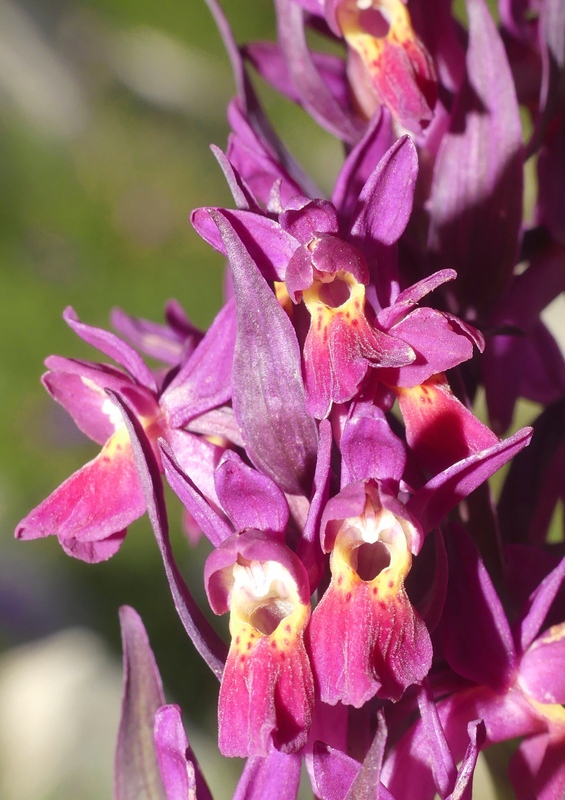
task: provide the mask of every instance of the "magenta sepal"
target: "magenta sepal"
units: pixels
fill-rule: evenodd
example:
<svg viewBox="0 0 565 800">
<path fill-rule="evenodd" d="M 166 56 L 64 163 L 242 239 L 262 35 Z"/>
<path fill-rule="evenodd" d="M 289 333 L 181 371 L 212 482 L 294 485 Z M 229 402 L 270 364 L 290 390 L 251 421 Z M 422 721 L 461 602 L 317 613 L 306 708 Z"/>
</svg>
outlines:
<svg viewBox="0 0 565 800">
<path fill-rule="evenodd" d="M 181 708 L 176 705 L 164 705 L 156 712 L 154 720 L 154 741 L 158 765 L 167 800 L 212 800 L 212 796 L 199 768 L 197 761 L 187 739 L 182 721 Z"/>
<path fill-rule="evenodd" d="M 248 758 L 232 800 L 296 800 L 300 782 L 301 756 L 297 754 L 288 754 L 271 747 L 266 757 L 255 756 Z"/>
<path fill-rule="evenodd" d="M 280 93 L 296 103 L 300 103 L 300 96 L 293 84 L 288 65 L 280 48 L 274 43 L 267 41 L 259 41 L 245 45 L 243 50 L 245 57 L 263 78 L 268 83 Z M 346 66 L 343 58 L 322 52 L 312 52 L 311 56 L 313 64 L 322 77 L 325 84 L 340 106 L 346 107 L 348 103 L 348 84 L 346 74 Z"/>
<path fill-rule="evenodd" d="M 166 326 L 149 320 L 131 316 L 119 308 L 112 309 L 110 318 L 113 327 L 124 337 L 131 342 L 137 350 L 146 354 L 165 364 L 176 366 L 183 362 L 190 355 L 201 340 L 204 334 L 190 322 L 181 305 L 176 300 L 169 300 L 165 307 Z"/>
<path fill-rule="evenodd" d="M 250 187 L 246 183 L 223 151 L 215 145 L 211 144 L 210 148 L 224 174 L 238 210 L 244 210 L 257 212 L 261 212 L 260 206 Z"/>
<path fill-rule="evenodd" d="M 321 517 L 328 498 L 331 472 L 332 436 L 331 423 L 327 420 L 321 420 L 319 428 L 319 447 L 313 486 L 313 492 L 304 528 L 296 549 L 296 553 L 308 572 L 311 594 L 315 591 L 323 577 L 326 567 L 326 557 L 323 552 L 320 544 L 319 529 Z"/>
<path fill-rule="evenodd" d="M 169 445 L 163 440 L 159 440 L 160 451 L 166 478 L 170 486 L 198 525 L 200 529 L 215 547 L 234 533 L 231 527 L 226 521 L 202 494 L 194 483 L 182 469 Z"/>
<path fill-rule="evenodd" d="M 119 611 L 122 636 L 124 672 L 124 685 L 121 716 L 115 756 L 114 800 L 170 800 L 165 793 L 158 767 L 153 736 L 153 730 L 155 713 L 165 702 L 161 680 L 142 620 L 132 607 L 122 606 Z"/>
<path fill-rule="evenodd" d="M 400 481 L 406 464 L 406 453 L 404 444 L 392 431 L 384 413 L 378 406 L 352 402 L 339 445 L 342 455 L 341 488 L 360 480 L 371 478 L 396 482 Z"/>
<path fill-rule="evenodd" d="M 375 168 L 393 144 L 390 114 L 387 109 L 383 107 L 375 112 L 363 137 L 351 151 L 344 163 L 338 175 L 332 195 L 332 202 L 338 211 L 339 215 L 344 221 L 350 219 L 359 197 L 361 191 Z"/>
<path fill-rule="evenodd" d="M 173 428 L 180 428 L 193 418 L 225 403 L 231 399 L 231 386 L 233 355 L 235 343 L 236 327 L 235 304 L 229 300 L 216 317 L 210 328 L 191 356 L 162 394 L 160 401 L 161 407 L 168 416 L 169 425 Z"/>
<path fill-rule="evenodd" d="M 215 483 L 220 504 L 232 523 L 236 531 L 252 528 L 271 533 L 284 535 L 289 518 L 289 508 L 284 494 L 271 479 L 243 463 L 240 457 L 234 451 L 226 451 L 222 457 L 215 472 Z"/>
<path fill-rule="evenodd" d="M 427 756 L 438 792 L 441 798 L 445 798 L 454 785 L 456 777 L 456 767 L 439 716 L 432 692 L 426 679 L 418 691 L 418 703 L 425 737 L 428 744 L 428 751 Z"/>
<path fill-rule="evenodd" d="M 222 676 L 226 655 L 226 647 L 205 617 L 195 601 L 175 562 L 169 538 L 167 516 L 162 482 L 155 454 L 140 424 L 128 407 L 118 395 L 108 391 L 109 396 L 119 405 L 131 441 L 135 462 L 145 498 L 149 518 L 159 547 L 176 610 L 188 634 L 199 653 L 218 678 Z"/>
<path fill-rule="evenodd" d="M 226 218 L 254 262 L 261 266 L 261 272 L 267 280 L 284 281 L 287 264 L 299 244 L 291 234 L 285 232 L 278 223 L 268 217 L 252 212 L 203 207 L 192 212 L 191 221 L 194 228 L 205 241 L 224 255 L 228 255 L 227 246 L 210 212 L 219 212 Z"/>
<path fill-rule="evenodd" d="M 403 136 L 385 153 L 367 180 L 360 193 L 352 213 L 349 237 L 350 241 L 366 255 L 370 255 L 370 249 L 375 241 L 389 246 L 397 241 L 405 229 L 413 206 L 414 193 L 418 169 L 418 157 L 412 138 Z"/>
<path fill-rule="evenodd" d="M 86 342 L 107 355 L 128 371 L 137 383 L 148 388 L 156 393 L 157 388 L 153 374 L 136 351 L 114 334 L 105 330 L 85 324 L 79 320 L 73 308 L 68 306 L 63 313 L 63 318 L 76 334 Z"/>
<path fill-rule="evenodd" d="M 326 84 L 316 65 L 307 43 L 304 26 L 304 11 L 291 0 L 276 0 L 275 5 L 277 14 L 278 40 L 288 65 L 294 85 L 299 95 L 302 106 L 318 123 L 331 133 L 349 144 L 355 144 L 361 137 L 363 126 L 344 108 L 338 102 Z"/>
<path fill-rule="evenodd" d="M 308 177 L 292 160 L 279 142 L 274 146 L 269 146 L 251 125 L 238 98 L 235 98 L 228 106 L 228 121 L 233 132 L 228 139 L 227 156 L 234 167 L 246 181 L 260 201 L 272 210 L 271 196 L 274 188 L 277 185 L 282 205 L 294 196 L 306 193 L 313 197 L 320 196 L 320 192 Z"/>
<path fill-rule="evenodd" d="M 538 634 L 557 595 L 565 578 L 565 558 L 563 558 L 555 568 L 546 575 L 528 599 L 513 629 L 516 643 L 518 648 L 524 651 L 530 646 Z M 528 552 L 528 566 L 531 566 L 531 557 Z"/>
</svg>

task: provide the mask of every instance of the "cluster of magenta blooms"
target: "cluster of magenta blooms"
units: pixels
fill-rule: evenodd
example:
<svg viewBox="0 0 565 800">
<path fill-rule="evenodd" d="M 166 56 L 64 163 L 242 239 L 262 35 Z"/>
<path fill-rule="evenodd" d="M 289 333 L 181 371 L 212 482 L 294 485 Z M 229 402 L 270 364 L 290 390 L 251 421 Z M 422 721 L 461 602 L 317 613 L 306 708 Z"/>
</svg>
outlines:
<svg viewBox="0 0 565 800">
<path fill-rule="evenodd" d="M 82 323 L 71 308 L 63 315 L 69 327 L 114 364 L 49 357 L 43 385 L 103 450 L 22 520 L 16 535 L 24 540 L 55 534 L 67 554 L 95 564 L 116 554 L 131 522 L 148 511 L 178 612 L 197 649 L 219 679 L 219 750 L 248 759 L 234 797 L 240 800 L 294 800 L 305 761 L 315 797 L 324 800 L 470 798 L 478 753 L 493 744 L 517 739 L 508 772 L 518 800 L 557 800 L 565 796 L 565 550 L 547 541 L 554 510 L 565 494 L 565 361 L 539 314 L 565 288 L 565 4 L 560 0 L 499 0 L 497 25 L 484 0 L 466 0 L 467 25 L 456 21 L 446 0 L 275 0 L 279 39 L 238 48 L 217 0 L 208 0 L 232 62 L 238 92 L 227 110 L 231 129 L 226 152 L 212 148 L 233 195 L 233 208 L 199 208 L 191 216 L 196 231 L 227 260 L 225 303 L 205 335 L 191 324 L 177 303 L 168 303 L 164 326 L 115 312 L 111 321 L 120 336 Z M 184 734 L 179 707 L 167 705 L 143 626 L 133 609 L 122 609 L 126 681 L 116 760 L 116 800 L 207 800 L 211 796 Z M 344 159 L 330 199 L 324 197 L 274 134 L 249 79 L 248 64 L 343 143 Z M 176 565 L 169 542 L 162 475 L 186 507 L 187 544 L 203 533 L 212 545 L 203 576 L 211 609 L 230 618 L 229 648 L 208 623 Z M 534 425 L 506 438 L 518 396 L 537 402 L 542 410 Z M 524 164 L 536 157 L 537 191 L 531 220 L 522 217 Z M 486 480 L 510 462 L 500 498 L 496 505 Z M 486 393 L 489 426 L 470 410 L 478 391 Z M 311 50 L 308 28 L 332 42 L 334 51 Z M 532 129 L 524 136 L 520 106 Z M 162 365 L 149 369 L 140 352 Z"/>
</svg>

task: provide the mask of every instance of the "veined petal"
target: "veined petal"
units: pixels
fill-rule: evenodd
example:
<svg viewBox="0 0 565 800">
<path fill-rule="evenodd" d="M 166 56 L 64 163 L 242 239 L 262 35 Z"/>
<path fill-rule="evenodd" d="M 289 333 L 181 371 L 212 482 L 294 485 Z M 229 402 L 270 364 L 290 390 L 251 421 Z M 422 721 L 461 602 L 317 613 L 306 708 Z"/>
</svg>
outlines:
<svg viewBox="0 0 565 800">
<path fill-rule="evenodd" d="M 309 629 L 309 639 L 313 665 L 323 701 L 332 704 L 342 702 L 359 708 L 374 695 L 397 701 L 409 685 L 420 682 L 430 669 L 432 654 L 431 642 L 425 625 L 411 604 L 404 588 L 404 580 L 410 569 L 412 558 L 409 542 L 411 524 L 405 519 L 400 519 L 382 505 L 374 487 L 367 485 L 365 509 L 359 516 L 345 519 L 337 534 L 330 561 L 332 579 L 329 587 L 313 613 Z M 331 628 L 335 633 L 330 638 L 327 633 Z M 415 528 L 412 537 L 417 538 Z"/>
</svg>

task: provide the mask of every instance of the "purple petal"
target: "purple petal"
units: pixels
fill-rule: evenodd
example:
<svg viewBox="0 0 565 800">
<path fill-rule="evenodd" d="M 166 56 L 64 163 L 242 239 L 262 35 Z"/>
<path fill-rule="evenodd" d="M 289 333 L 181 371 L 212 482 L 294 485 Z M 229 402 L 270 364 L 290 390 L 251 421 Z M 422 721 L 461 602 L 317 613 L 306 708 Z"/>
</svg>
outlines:
<svg viewBox="0 0 565 800">
<path fill-rule="evenodd" d="M 361 764 L 341 751 L 320 742 L 315 742 L 313 750 L 313 766 L 317 795 L 324 800 L 344 800 L 361 768 Z"/>
<path fill-rule="evenodd" d="M 457 99 L 450 130 L 444 137 L 435 165 L 431 199 L 430 247 L 441 256 L 441 262 L 456 269 L 458 274 L 457 293 L 465 304 L 475 307 L 485 308 L 497 297 L 505 286 L 515 264 L 522 216 L 522 130 L 512 77 L 502 42 L 484 0 L 468 0 L 469 42 L 466 61 L 467 75 Z"/>
<path fill-rule="evenodd" d="M 214 505 L 219 504 L 215 488 L 214 477 L 215 470 L 225 450 L 223 446 L 215 445 L 206 439 L 183 430 L 170 430 L 166 431 L 166 440 L 174 453 L 176 461 L 184 473 L 190 476 L 191 480 L 199 491 Z"/>
<path fill-rule="evenodd" d="M 210 147 L 223 172 L 233 197 L 236 205 L 239 210 L 246 210 L 256 212 L 260 211 L 259 205 L 251 190 L 230 162 L 226 155 L 215 145 L 211 145 Z"/>
<path fill-rule="evenodd" d="M 120 610 L 124 666 L 124 690 L 122 702 L 122 710 L 115 757 L 114 800 L 167 800 L 158 768 L 153 737 L 153 730 L 155 714 L 165 701 L 159 672 L 141 619 L 132 607 L 122 606 Z"/>
<path fill-rule="evenodd" d="M 301 758 L 300 754 L 285 754 L 273 748 L 265 758 L 255 756 L 248 759 L 232 800 L 296 800 L 300 781 Z"/>
<path fill-rule="evenodd" d="M 233 530 L 223 518 L 217 513 L 188 476 L 181 468 L 173 452 L 164 441 L 160 440 L 161 455 L 165 473 L 168 483 L 192 516 L 202 531 L 215 547 L 233 534 Z"/>
<path fill-rule="evenodd" d="M 516 654 L 510 629 L 504 610 L 476 547 L 463 527 L 451 523 L 447 540 L 450 570 L 448 592 L 443 618 L 444 652 L 449 665 L 460 675 L 474 682 L 488 687 L 495 691 L 505 693 L 514 679 L 516 660 Z"/>
<path fill-rule="evenodd" d="M 445 800 L 471 800 L 472 792 L 472 784 L 473 776 L 480 750 L 484 743 L 486 738 L 486 730 L 483 720 L 476 720 L 468 724 L 467 729 L 470 741 L 462 763 L 458 771 L 457 778 L 453 792 Z"/>
<path fill-rule="evenodd" d="M 562 667 L 565 659 L 565 623 L 550 628 L 540 637 L 536 639 L 525 653 L 521 660 L 519 674 L 519 684 L 529 696 L 533 697 L 538 703 L 547 704 L 565 704 L 565 674 Z"/>
<path fill-rule="evenodd" d="M 266 204 L 274 183 L 280 180 L 280 192 L 283 203 L 294 195 L 307 193 L 311 198 L 321 196 L 320 191 L 291 158 L 279 141 L 275 142 L 272 137 L 268 137 L 268 142 L 251 124 L 238 98 L 228 105 L 228 121 L 234 133 L 228 140 L 228 158 L 252 189 L 259 200 Z"/>
<path fill-rule="evenodd" d="M 446 269 L 438 271 L 427 277 L 413 284 L 403 291 L 399 293 L 392 305 L 380 311 L 377 317 L 378 323 L 383 329 L 389 329 L 407 315 L 422 299 L 441 285 L 457 278 L 457 274 L 454 270 Z"/>
<path fill-rule="evenodd" d="M 380 777 L 387 736 L 387 731 L 384 714 L 381 710 L 377 713 L 378 727 L 370 748 L 362 764 L 359 772 L 353 782 L 346 796 L 346 800 L 384 800 L 389 793 L 380 783 Z"/>
<path fill-rule="evenodd" d="M 188 741 L 184 730 L 180 708 L 176 705 L 167 705 L 160 708 L 155 715 L 154 732 L 154 740 L 158 764 L 167 799 L 172 800 L 213 800 Z"/>
<path fill-rule="evenodd" d="M 317 199 L 311 200 L 307 199 L 293 198 L 279 217 L 279 221 L 283 229 L 302 244 L 307 245 L 321 234 L 338 234 L 338 221 L 335 207 L 326 200 Z"/>
<path fill-rule="evenodd" d="M 293 82 L 303 106 L 314 119 L 328 131 L 349 144 L 354 144 L 360 139 L 361 129 L 354 124 L 352 117 L 339 104 L 331 92 L 317 68 L 308 47 L 304 27 L 304 11 L 291 0 L 276 0 L 275 5 L 277 13 L 278 40 L 287 62 Z"/>
<path fill-rule="evenodd" d="M 386 245 L 391 245 L 397 241 L 405 228 L 412 210 L 415 186 L 418 172 L 418 156 L 411 138 L 403 135 L 387 152 L 381 159 L 362 189 L 352 216 L 350 240 L 363 251 L 370 251 L 374 240 Z"/>
<path fill-rule="evenodd" d="M 445 798 L 455 784 L 456 776 L 456 767 L 445 734 L 429 684 L 426 679 L 420 689 L 418 695 L 418 704 L 420 711 L 425 738 L 428 744 L 427 758 L 430 764 L 435 783 L 440 797 Z"/>
<path fill-rule="evenodd" d="M 226 451 L 215 472 L 216 488 L 221 505 L 230 519 L 236 531 L 252 528 L 276 534 L 284 534 L 289 518 L 288 504 L 283 493 L 271 479 L 244 464 L 239 456 L 234 451 Z"/>
<path fill-rule="evenodd" d="M 384 413 L 376 406 L 359 404 L 359 411 L 354 403 L 344 428 L 340 444 L 343 461 L 341 479 L 342 488 L 350 483 L 371 478 L 385 480 L 399 481 L 403 474 L 406 462 L 406 452 L 403 443 L 392 431 Z"/>
<path fill-rule="evenodd" d="M 281 94 L 287 97 L 294 102 L 300 103 L 300 95 L 293 84 L 287 61 L 278 46 L 274 43 L 266 41 L 264 42 L 254 42 L 245 46 L 244 51 L 245 56 L 263 78 Z M 346 107 L 349 101 L 345 61 L 337 56 L 321 52 L 311 52 L 313 64 L 322 77 L 325 85 L 341 107 Z"/>
<path fill-rule="evenodd" d="M 188 634 L 199 653 L 217 677 L 221 677 L 225 660 L 227 648 L 204 616 L 191 594 L 175 562 L 168 534 L 168 524 L 162 483 L 155 455 L 138 421 L 118 395 L 108 392 L 113 400 L 120 406 L 130 437 L 136 465 L 147 505 L 147 510 L 163 560 L 167 577 L 177 612 Z"/>
<path fill-rule="evenodd" d="M 433 477 L 424 487 L 417 491 L 407 504 L 407 508 L 419 521 L 426 533 L 435 528 L 456 504 L 466 497 L 525 447 L 529 444 L 533 432 L 532 428 L 523 428 L 511 437 L 459 461 Z"/>
<path fill-rule="evenodd" d="M 229 300 L 217 316 L 209 330 L 194 352 L 162 395 L 160 405 L 169 416 L 169 425 L 174 428 L 180 428 L 193 418 L 227 402 L 231 397 L 231 385 L 233 354 L 235 344 L 236 326 L 235 303 Z"/>
<path fill-rule="evenodd" d="M 69 306 L 64 311 L 63 318 L 76 334 L 86 342 L 111 358 L 127 370 L 138 383 L 156 393 L 157 387 L 153 375 L 139 354 L 113 333 L 80 322 L 74 310 Z"/>
<path fill-rule="evenodd" d="M 169 316 L 173 315 L 177 317 L 175 325 L 163 325 L 147 320 L 131 316 L 118 308 L 114 308 L 111 313 L 111 324 L 118 332 L 132 343 L 136 349 L 166 364 L 173 366 L 178 365 L 186 354 L 190 353 L 199 342 L 203 336 L 202 332 L 191 324 L 181 307 L 174 301 L 170 301 Z"/>
<path fill-rule="evenodd" d="M 368 178 L 374 169 L 375 164 L 379 163 L 393 143 L 390 113 L 383 107 L 374 114 L 363 137 L 351 151 L 338 175 L 332 196 L 332 202 L 338 211 L 339 217 L 347 221 L 351 217 L 361 191 Z"/>
<path fill-rule="evenodd" d="M 281 228 L 278 223 L 265 216 L 245 211 L 230 211 L 226 209 L 216 209 L 226 218 L 248 252 L 255 262 L 261 266 L 261 271 L 268 280 L 283 281 L 287 264 L 298 245 L 296 239 Z M 210 244 L 225 255 L 229 254 L 215 221 L 214 209 L 202 208 L 192 212 L 191 222 L 199 234 Z"/>
<path fill-rule="evenodd" d="M 516 639 L 522 651 L 526 651 L 537 635 L 565 578 L 565 558 L 563 558 L 555 569 L 546 576 L 530 597 L 516 625 Z"/>
<path fill-rule="evenodd" d="M 291 322 L 245 249 L 227 218 L 222 213 L 212 212 L 225 242 L 232 270 L 237 308 L 238 328 L 234 360 L 233 407 L 251 460 L 261 471 L 268 475 L 285 491 L 292 494 L 309 494 L 315 464 L 317 447 L 317 432 L 315 422 L 306 412 L 298 343 Z"/>
</svg>

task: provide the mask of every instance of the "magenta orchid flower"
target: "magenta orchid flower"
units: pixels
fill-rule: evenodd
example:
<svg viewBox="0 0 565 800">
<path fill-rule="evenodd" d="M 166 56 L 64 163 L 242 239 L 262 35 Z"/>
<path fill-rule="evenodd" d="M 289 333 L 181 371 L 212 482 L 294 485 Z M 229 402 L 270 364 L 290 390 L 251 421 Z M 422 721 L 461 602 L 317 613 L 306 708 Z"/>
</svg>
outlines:
<svg viewBox="0 0 565 800">
<path fill-rule="evenodd" d="M 28 539 L 56 535 L 66 553 L 92 563 L 108 559 L 117 552 L 125 536 L 127 527 L 144 513 L 146 505 L 136 468 L 129 436 L 120 411 L 105 391 L 112 390 L 124 397 L 156 451 L 157 439 L 163 437 L 174 444 L 178 457 L 195 476 L 198 483 L 214 498 L 212 472 L 221 452 L 219 447 L 181 428 L 190 420 L 226 402 L 231 394 L 230 377 L 233 348 L 233 307 L 227 306 L 215 325 L 165 387 L 159 387 L 155 377 L 135 350 L 113 334 L 80 322 L 72 309 L 65 311 L 65 320 L 79 336 L 114 360 L 121 368 L 52 356 L 45 361 L 49 369 L 42 380 L 48 391 L 73 417 L 78 426 L 87 436 L 103 446 L 98 456 L 76 472 L 20 522 L 16 532 L 17 538 Z M 202 381 L 203 371 L 215 376 L 206 382 Z"/>
</svg>

